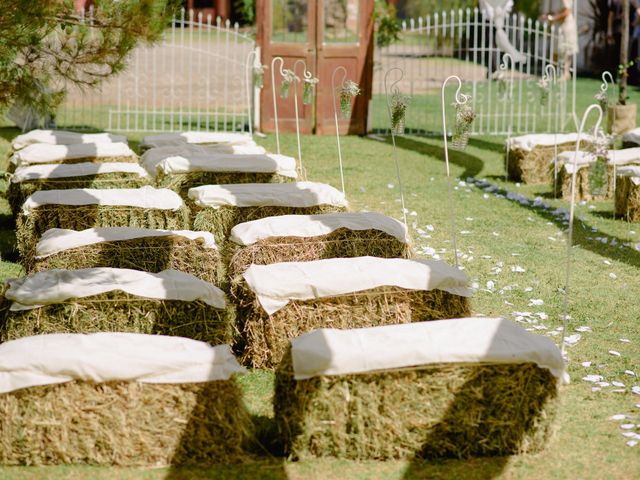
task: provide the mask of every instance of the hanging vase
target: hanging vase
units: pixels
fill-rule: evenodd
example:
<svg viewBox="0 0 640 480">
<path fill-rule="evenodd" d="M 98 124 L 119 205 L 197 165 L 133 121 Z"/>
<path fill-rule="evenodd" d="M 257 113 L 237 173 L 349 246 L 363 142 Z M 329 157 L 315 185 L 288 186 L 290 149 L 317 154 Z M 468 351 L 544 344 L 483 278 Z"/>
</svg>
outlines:
<svg viewBox="0 0 640 480">
<path fill-rule="evenodd" d="M 469 103 L 455 103 L 456 113 L 456 119 L 454 132 L 452 138 L 452 148 L 459 150 L 463 150 L 466 148 L 471 130 L 472 123 L 476 115 Z"/>
</svg>

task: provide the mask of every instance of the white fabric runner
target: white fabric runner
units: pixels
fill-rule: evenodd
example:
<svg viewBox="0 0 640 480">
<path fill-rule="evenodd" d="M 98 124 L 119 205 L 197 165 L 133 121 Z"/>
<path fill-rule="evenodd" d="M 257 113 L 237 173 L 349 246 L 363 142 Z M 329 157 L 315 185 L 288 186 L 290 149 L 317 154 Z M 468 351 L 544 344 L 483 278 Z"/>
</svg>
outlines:
<svg viewBox="0 0 640 480">
<path fill-rule="evenodd" d="M 179 133 L 168 133 L 146 136 L 141 140 L 140 147 L 147 148 L 169 146 L 188 144 L 209 144 L 248 145 L 256 145 L 252 138 L 248 133 L 232 132 L 214 132 L 188 131 Z"/>
<path fill-rule="evenodd" d="M 360 213 L 336 213 L 312 215 L 286 215 L 269 217 L 239 224 L 232 229 L 230 235 L 230 240 L 240 245 L 251 245 L 262 239 L 277 237 L 314 237 L 329 234 L 338 229 L 345 228 L 352 230 L 379 230 L 393 236 L 401 242 L 409 244 L 410 240 L 406 227 L 403 223 L 395 219 L 378 213 L 368 212 Z"/>
<path fill-rule="evenodd" d="M 613 150 L 609 150 L 607 158 L 607 163 L 612 165 L 621 166 L 633 164 L 640 164 L 640 148 L 628 148 L 630 149 Z M 575 157 L 575 150 L 560 152 L 557 157 L 557 162 L 563 164 L 568 173 L 573 173 L 573 161 Z M 584 151 L 579 151 L 577 164 L 578 170 L 595 162 L 595 158 L 592 153 Z"/>
<path fill-rule="evenodd" d="M 36 247 L 36 258 L 41 259 L 71 249 L 106 242 L 122 241 L 136 239 L 154 237 L 179 236 L 196 241 L 204 248 L 213 249 L 217 248 L 213 235 L 209 232 L 199 231 L 148 229 L 128 227 L 103 227 L 99 228 L 92 228 L 80 231 L 55 228 L 47 230 L 42 236 Z"/>
<path fill-rule="evenodd" d="M 108 133 L 101 133 L 83 134 L 74 132 L 58 130 L 43 130 L 37 129 L 15 137 L 12 142 L 12 147 L 15 151 L 21 149 L 29 145 L 37 143 L 55 145 L 64 145 L 88 143 L 127 143 L 127 137 L 120 135 L 115 135 Z"/>
<path fill-rule="evenodd" d="M 184 203 L 179 195 L 168 189 L 158 189 L 148 186 L 135 189 L 78 189 L 37 191 L 27 198 L 23 205 L 22 210 L 25 215 L 29 215 L 33 209 L 46 205 L 55 204 L 76 206 L 81 205 L 97 205 L 124 206 L 168 210 L 176 210 L 182 207 Z"/>
<path fill-rule="evenodd" d="M 630 177 L 630 180 L 636 185 L 640 185 L 640 166 L 625 166 L 617 169 L 615 173 L 619 176 Z"/>
<path fill-rule="evenodd" d="M 306 262 L 290 262 L 265 265 L 251 265 L 242 276 L 256 295 L 260 304 L 269 315 L 275 313 L 293 300 L 306 300 L 337 296 L 371 289 L 384 286 L 390 286 L 413 290 L 431 290 L 438 289 L 462 296 L 471 296 L 471 292 L 467 287 L 467 277 L 465 273 L 440 261 L 424 260 L 390 259 L 373 257 L 357 257 L 319 260 Z"/>
<path fill-rule="evenodd" d="M 67 160 L 74 160 L 86 158 L 136 157 L 136 154 L 129 147 L 126 143 L 86 143 L 82 144 L 62 145 L 34 144 L 30 145 L 14 153 L 10 159 L 11 162 L 17 166 L 23 165 L 43 163 L 60 162 Z"/>
<path fill-rule="evenodd" d="M 616 150 L 609 150 L 608 160 L 611 164 L 615 165 L 619 165 L 640 164 L 640 147 L 634 147 L 636 148 L 631 148 Z"/>
<path fill-rule="evenodd" d="M 301 380 L 323 375 L 345 375 L 424 366 L 433 364 L 470 363 L 536 363 L 539 367 L 548 369 L 553 375 L 565 383 L 569 383 L 561 353 L 552 340 L 546 337 L 530 333 L 514 323 L 504 319 L 480 317 L 472 318 L 452 319 L 347 330 L 323 329 L 312 331 L 291 340 L 294 377 Z"/>
<path fill-rule="evenodd" d="M 183 157 L 188 159 L 192 156 L 207 155 L 234 154 L 255 154 L 257 155 L 266 153 L 265 148 L 255 145 L 228 145 L 224 144 L 208 145 L 183 144 L 183 145 L 159 147 L 152 148 L 144 152 L 140 158 L 140 163 L 148 170 L 155 170 L 155 165 L 166 158 L 177 156 Z"/>
<path fill-rule="evenodd" d="M 622 137 L 623 141 L 623 142 L 634 143 L 640 145 L 640 127 L 633 129 L 624 133 Z"/>
<path fill-rule="evenodd" d="M 555 144 L 560 145 L 577 141 L 578 137 L 578 133 L 569 133 L 567 134 L 560 133 L 556 134 L 531 134 L 509 138 L 509 149 L 519 149 L 527 151 L 530 151 L 539 146 L 547 147 Z M 593 138 L 587 135 L 583 135 L 581 143 L 590 141 Z"/>
<path fill-rule="evenodd" d="M 574 169 L 574 160 L 576 157 L 574 149 L 569 151 L 560 152 L 556 158 L 557 162 L 560 166 L 563 166 L 567 173 L 572 174 Z M 595 162 L 595 157 L 589 152 L 579 151 L 577 157 L 577 166 L 576 164 L 578 170 L 591 164 Z M 551 163 L 553 164 L 553 160 Z"/>
<path fill-rule="evenodd" d="M 27 337 L 0 344 L 0 394 L 30 387 L 66 383 L 74 380 L 100 383 L 114 381 L 130 381 L 153 384 L 168 384 L 195 383 L 229 379 L 232 374 L 247 373 L 238 363 L 228 345 L 210 346 L 206 343 L 180 337 L 126 333 L 95 333 L 91 334 L 52 334 Z"/>
<path fill-rule="evenodd" d="M 169 175 L 176 173 L 203 172 L 244 172 L 275 173 L 292 178 L 296 178 L 296 160 L 292 157 L 274 154 L 247 155 L 239 154 L 192 154 L 187 158 L 180 156 L 171 156 L 160 161 L 152 167 L 149 162 L 144 165 L 148 172 L 154 176 L 158 174 Z"/>
<path fill-rule="evenodd" d="M 70 299 L 83 298 L 114 291 L 122 291 L 138 297 L 166 300 L 177 300 L 189 302 L 200 300 L 209 305 L 219 309 L 225 308 L 226 302 L 225 295 L 219 288 L 192 275 L 175 270 L 165 270 L 156 274 L 136 270 L 100 267 L 74 270 L 53 269 L 40 272 L 25 277 L 7 280 L 9 286 L 4 297 L 14 302 L 10 310 L 25 310 L 39 307 L 43 305 L 60 303 Z"/>
<path fill-rule="evenodd" d="M 201 186 L 189 189 L 188 195 L 198 206 L 205 207 L 235 206 L 240 207 L 267 206 L 294 207 L 309 207 L 321 205 L 330 205 L 347 208 L 348 204 L 343 194 L 332 186 L 323 183 L 309 182 L 295 182 L 280 184 L 255 184 L 251 183 L 243 184 L 209 185 Z"/>
<path fill-rule="evenodd" d="M 24 181 L 58 178 L 64 178 L 88 176 L 113 173 L 128 173 L 137 175 L 139 177 L 150 177 L 145 169 L 136 163 L 118 162 L 111 162 L 99 163 L 85 162 L 87 163 L 65 164 L 46 164 L 26 166 L 22 166 L 17 168 L 11 178 L 11 183 L 20 183 Z"/>
</svg>

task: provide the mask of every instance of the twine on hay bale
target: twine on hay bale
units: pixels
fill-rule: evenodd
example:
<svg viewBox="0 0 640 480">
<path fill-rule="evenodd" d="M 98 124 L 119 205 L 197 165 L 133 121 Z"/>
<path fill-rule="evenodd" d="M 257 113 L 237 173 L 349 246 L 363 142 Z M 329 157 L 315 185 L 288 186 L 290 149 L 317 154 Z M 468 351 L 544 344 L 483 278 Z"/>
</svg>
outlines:
<svg viewBox="0 0 640 480">
<path fill-rule="evenodd" d="M 614 167 L 611 165 L 607 165 L 607 191 L 606 195 L 592 195 L 589 179 L 589 173 L 591 170 L 591 165 L 579 168 L 576 174 L 576 201 L 585 201 L 604 200 L 613 198 L 614 194 L 613 187 L 613 183 Z M 571 200 L 571 190 L 572 174 L 567 171 L 562 165 L 558 165 L 557 186 L 557 191 L 561 193 L 561 197 L 565 200 Z M 551 174 L 553 178 L 553 163 L 551 166 Z"/>
<path fill-rule="evenodd" d="M 62 384 L 32 387 L 0 395 L 0 463 L 7 465 L 91 464 L 129 466 L 153 466 L 191 464 L 237 463 L 247 459 L 246 446 L 252 439 L 253 432 L 250 418 L 242 402 L 241 391 L 234 376 L 229 379 L 200 383 L 170 384 L 145 384 L 133 382 L 112 382 L 96 384 L 84 381 L 75 381 Z"/>
<path fill-rule="evenodd" d="M 179 194 L 186 199 L 188 198 L 188 190 L 191 188 L 204 185 L 215 184 L 266 183 L 287 183 L 295 180 L 294 178 L 283 176 L 274 172 L 188 172 L 184 173 L 172 173 L 168 175 L 159 175 L 156 180 L 156 186 L 159 188 L 167 188 L 172 190 Z"/>
<path fill-rule="evenodd" d="M 225 255 L 228 259 L 228 274 L 232 288 L 240 286 L 243 280 L 241 276 L 251 264 L 264 265 L 283 262 L 290 262 L 309 261 L 332 258 L 342 258 L 368 256 L 387 258 L 411 258 L 411 249 L 408 244 L 387 233 L 377 229 L 361 230 L 354 230 L 347 228 L 339 228 L 331 233 L 313 237 L 301 237 L 285 236 L 262 239 L 248 246 L 240 246 L 233 242 L 227 242 Z"/>
<path fill-rule="evenodd" d="M 172 230 L 190 229 L 190 213 L 186 204 L 176 210 L 120 206 L 98 205 L 76 205 L 49 204 L 37 207 L 28 215 L 20 212 L 16 221 L 16 233 L 18 249 L 24 266 L 32 265 L 34 252 L 37 241 L 44 232 L 52 228 L 58 228 L 74 230 L 83 230 L 95 227 L 133 227 Z"/>
<path fill-rule="evenodd" d="M 533 453 L 541 450 L 553 432 L 553 422 L 557 408 L 557 381 L 549 371 L 532 363 L 508 364 L 438 364 L 417 368 L 373 373 L 315 377 L 305 380 L 294 380 L 290 350 L 276 372 L 274 407 L 277 426 L 285 445 L 285 453 L 300 460 L 316 457 L 337 457 L 355 460 L 413 458 L 467 458 L 473 456 L 502 456 L 521 453 Z"/>
<path fill-rule="evenodd" d="M 468 298 L 437 289 L 433 290 L 411 290 L 395 287 L 380 287 L 344 295 L 308 300 L 292 300 L 287 305 L 271 315 L 267 314 L 252 291 L 245 283 L 232 287 L 232 295 L 238 308 L 239 316 L 242 320 L 239 326 L 242 342 L 241 363 L 258 368 L 274 368 L 279 364 L 285 353 L 290 339 L 318 328 L 328 328 L 345 329 L 407 323 L 430 320 L 464 317 L 470 315 L 470 307 Z"/>
<path fill-rule="evenodd" d="M 236 336 L 235 311 L 229 303 L 225 309 L 218 309 L 200 300 L 188 301 L 145 298 L 118 291 L 114 291 L 82 298 L 74 298 L 29 310 L 9 311 L 12 301 L 4 297 L 5 285 L 0 302 L 0 341 L 4 342 L 40 334 L 61 333 L 129 332 L 183 337 L 206 342 L 212 345 L 232 343 Z"/>
<path fill-rule="evenodd" d="M 219 285 L 224 275 L 221 265 L 220 252 L 216 249 L 204 247 L 199 241 L 176 235 L 145 237 L 127 240 L 102 242 L 69 249 L 40 259 L 34 258 L 30 264 L 24 265 L 27 273 L 57 268 L 66 269 L 80 269 L 98 267 L 126 268 L 155 273 L 168 269 L 172 269 L 188 273 L 208 282 Z"/>
<path fill-rule="evenodd" d="M 509 149 L 508 166 L 508 176 L 511 180 L 528 184 L 548 184 L 553 182 L 553 169 L 549 170 L 549 163 L 553 163 L 553 159 L 556 151 L 553 145 L 549 146 L 536 146 L 530 150 L 513 147 Z M 570 142 L 557 145 L 557 152 L 575 149 L 575 142 Z"/>
<path fill-rule="evenodd" d="M 640 185 L 638 185 L 633 181 L 632 177 L 624 176 L 618 176 L 616 181 L 615 200 L 615 215 L 632 222 L 640 222 Z"/>
<path fill-rule="evenodd" d="M 47 161 L 47 164 L 60 164 L 60 165 L 84 163 L 138 163 L 138 157 L 134 155 L 130 156 L 116 156 L 96 157 L 94 156 L 53 161 Z M 7 168 L 7 173 L 13 173 L 19 165 L 12 162 L 10 162 Z M 25 165 L 36 165 L 31 163 L 25 163 Z"/>
<path fill-rule="evenodd" d="M 136 174 L 121 172 L 115 172 L 113 173 L 108 173 L 78 177 L 52 178 L 48 179 L 23 181 L 18 183 L 11 182 L 7 191 L 6 196 L 15 217 L 18 213 L 25 200 L 36 191 L 43 190 L 74 189 L 86 188 L 103 189 L 130 188 L 139 188 L 150 184 L 150 177 L 141 177 Z"/>
<path fill-rule="evenodd" d="M 214 236 L 216 243 L 224 248 L 232 228 L 238 224 L 271 216 L 288 215 L 307 215 L 343 212 L 347 211 L 346 207 L 325 204 L 308 207 L 273 206 L 263 206 L 241 207 L 225 205 L 216 208 L 192 206 L 193 212 L 193 229 L 211 232 Z"/>
</svg>

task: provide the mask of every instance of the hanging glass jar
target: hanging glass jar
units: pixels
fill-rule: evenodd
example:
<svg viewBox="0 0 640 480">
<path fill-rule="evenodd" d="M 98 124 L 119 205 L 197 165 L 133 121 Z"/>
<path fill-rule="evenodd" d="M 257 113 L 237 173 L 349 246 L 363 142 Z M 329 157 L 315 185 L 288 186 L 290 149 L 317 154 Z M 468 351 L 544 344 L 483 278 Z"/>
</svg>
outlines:
<svg viewBox="0 0 640 480">
<path fill-rule="evenodd" d="M 292 70 L 285 69 L 283 72 L 283 77 L 282 81 L 280 85 L 280 98 L 284 99 L 288 98 L 291 85 L 293 83 L 298 79 L 295 74 Z"/>
<path fill-rule="evenodd" d="M 359 88 L 358 84 L 351 80 L 347 80 L 342 86 L 340 92 L 340 107 L 341 113 L 343 118 L 347 119 L 351 117 L 351 105 L 352 99 L 361 93 L 361 89 Z"/>
<path fill-rule="evenodd" d="M 456 114 L 455 129 L 452 138 L 452 148 L 459 150 L 463 150 L 466 148 L 471 130 L 471 126 L 476 116 L 476 115 L 470 103 L 471 97 L 467 96 L 467 101 L 464 103 L 455 102 Z"/>
<path fill-rule="evenodd" d="M 303 84 L 303 104 L 308 105 L 312 104 L 314 95 L 315 87 L 318 82 L 318 78 L 311 77 L 304 77 Z"/>
<path fill-rule="evenodd" d="M 406 110 L 407 109 L 409 97 L 406 96 L 396 91 L 392 96 L 391 103 L 391 128 L 394 135 L 398 136 L 404 134 Z"/>
<path fill-rule="evenodd" d="M 253 79 L 254 87 L 257 88 L 262 89 L 264 85 L 264 73 L 268 66 L 260 64 L 253 67 Z"/>
</svg>

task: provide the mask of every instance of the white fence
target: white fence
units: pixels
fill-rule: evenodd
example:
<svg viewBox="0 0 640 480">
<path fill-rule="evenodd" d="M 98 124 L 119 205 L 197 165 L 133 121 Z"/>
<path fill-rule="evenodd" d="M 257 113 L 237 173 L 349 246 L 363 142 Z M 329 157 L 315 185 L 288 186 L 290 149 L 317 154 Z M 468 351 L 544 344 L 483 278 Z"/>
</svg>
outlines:
<svg viewBox="0 0 640 480">
<path fill-rule="evenodd" d="M 193 11 L 182 11 L 180 17 L 173 20 L 162 41 L 153 45 L 140 45 L 133 51 L 123 72 L 103 82 L 99 88 L 86 91 L 72 87 L 64 103 L 56 115 L 55 121 L 58 128 L 94 128 L 112 131 L 148 131 L 205 130 L 236 131 L 245 129 L 250 113 L 247 101 L 246 55 L 256 47 L 253 38 L 240 32 L 237 24 L 233 25 L 220 19 L 204 18 L 200 14 L 196 19 Z"/>
<path fill-rule="evenodd" d="M 507 35 L 512 46 L 526 57 L 526 63 L 516 63 L 513 73 L 513 82 L 509 82 L 511 66 L 501 75 L 498 68 L 505 55 L 495 46 L 496 29 L 493 20 L 483 16 L 479 9 L 438 13 L 403 23 L 399 41 L 387 47 L 376 48 L 374 58 L 373 104 L 370 113 L 369 125 L 371 131 L 386 131 L 389 124 L 383 82 L 384 72 L 393 67 L 403 68 L 404 78 L 398 85 L 401 91 L 411 97 L 405 123 L 408 133 L 441 133 L 440 86 L 449 75 L 458 75 L 463 81 L 463 92 L 472 96 L 476 119 L 473 125 L 473 134 L 527 133 L 539 131 L 562 130 L 573 120 L 570 82 L 559 79 L 552 88 L 551 97 L 548 102 L 541 102 L 538 83 L 547 65 L 552 64 L 561 78 L 564 73 L 564 57 L 560 50 L 561 34 L 555 27 L 513 14 L 505 18 L 503 30 Z M 499 81 L 500 74 L 507 82 Z"/>
</svg>

